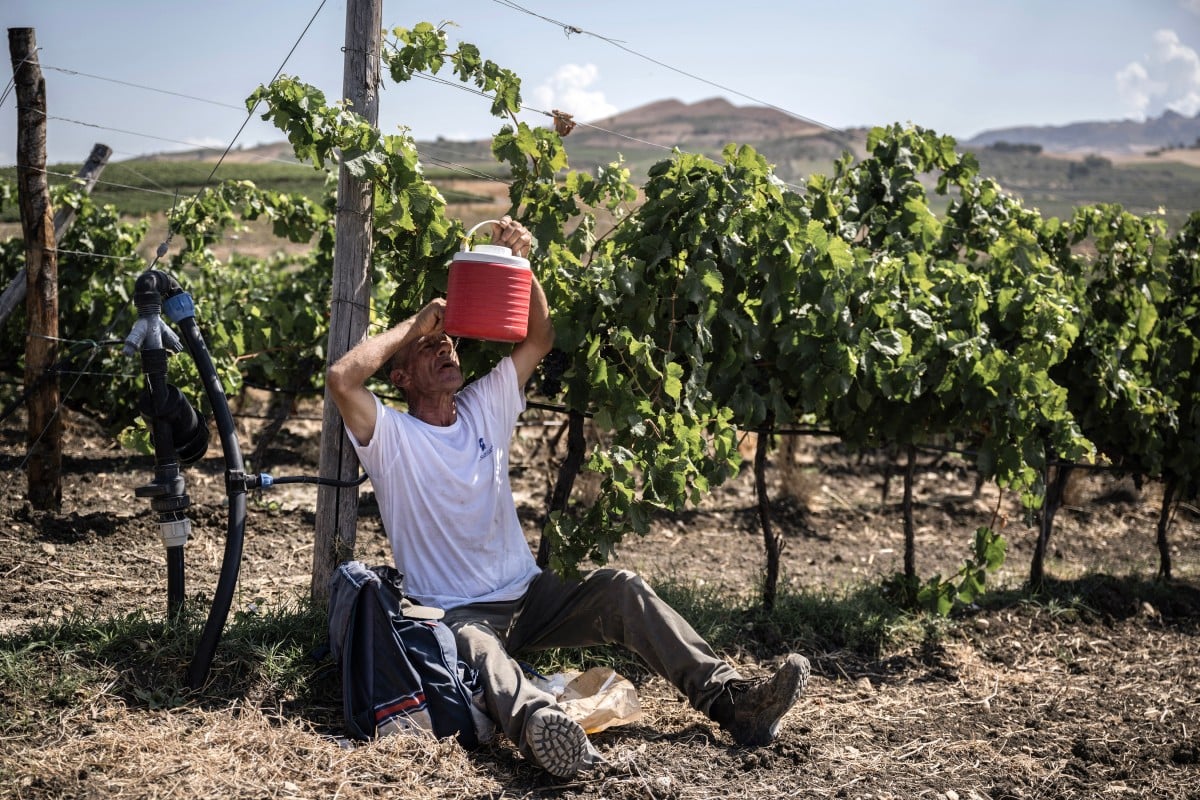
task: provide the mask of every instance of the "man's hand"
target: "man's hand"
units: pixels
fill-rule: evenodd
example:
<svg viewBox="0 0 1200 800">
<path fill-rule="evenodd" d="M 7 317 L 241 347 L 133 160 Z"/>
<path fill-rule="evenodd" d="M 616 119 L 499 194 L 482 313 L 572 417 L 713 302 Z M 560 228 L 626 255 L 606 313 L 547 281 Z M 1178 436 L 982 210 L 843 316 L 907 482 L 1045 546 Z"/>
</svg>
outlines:
<svg viewBox="0 0 1200 800">
<path fill-rule="evenodd" d="M 520 223 L 514 220 L 507 215 L 493 225 L 492 236 L 492 243 L 509 247 L 513 255 L 524 258 L 529 256 L 532 243 L 532 234 Z"/>
<path fill-rule="evenodd" d="M 443 333 L 446 303 L 444 298 L 439 297 L 432 300 L 423 307 L 413 319 L 411 333 L 405 337 L 407 343 L 426 335 Z"/>
</svg>

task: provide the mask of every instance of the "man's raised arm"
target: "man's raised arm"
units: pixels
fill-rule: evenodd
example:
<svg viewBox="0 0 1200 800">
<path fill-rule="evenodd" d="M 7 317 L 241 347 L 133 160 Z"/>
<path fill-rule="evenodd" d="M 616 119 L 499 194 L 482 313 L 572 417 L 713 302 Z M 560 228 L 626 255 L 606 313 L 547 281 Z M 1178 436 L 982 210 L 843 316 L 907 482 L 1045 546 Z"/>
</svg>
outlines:
<svg viewBox="0 0 1200 800">
<path fill-rule="evenodd" d="M 368 444 L 373 437 L 376 423 L 376 399 L 365 387 L 366 381 L 390 361 L 399 350 L 421 336 L 440 331 L 443 325 L 445 310 L 445 299 L 439 298 L 433 300 L 412 317 L 399 323 L 383 333 L 365 340 L 350 350 L 327 370 L 326 387 L 339 411 L 347 428 L 362 445 Z"/>
<path fill-rule="evenodd" d="M 528 322 L 526 338 L 515 345 L 511 355 L 516 371 L 519 385 L 523 386 L 532 376 L 537 365 L 553 346 L 555 335 L 545 294 L 535 274 L 531 281 Z M 532 242 L 532 234 L 523 226 L 505 215 L 492 229 L 492 243 L 508 246 L 515 256 L 529 258 Z"/>
<path fill-rule="evenodd" d="M 514 346 L 512 357 L 519 385 L 524 386 L 532 376 L 538 364 L 553 346 L 555 334 L 545 294 L 535 275 L 531 282 L 528 325 L 526 338 Z"/>
</svg>

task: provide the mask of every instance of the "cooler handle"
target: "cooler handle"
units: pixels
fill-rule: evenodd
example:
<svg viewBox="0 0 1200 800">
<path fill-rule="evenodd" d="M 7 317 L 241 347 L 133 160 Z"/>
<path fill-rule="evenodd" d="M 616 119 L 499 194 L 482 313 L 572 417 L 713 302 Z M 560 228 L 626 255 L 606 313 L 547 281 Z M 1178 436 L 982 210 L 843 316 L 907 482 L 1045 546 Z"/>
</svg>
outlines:
<svg viewBox="0 0 1200 800">
<path fill-rule="evenodd" d="M 481 227 L 488 224 L 499 224 L 500 220 L 492 219 L 483 220 L 472 227 L 465 233 L 461 250 L 463 252 L 470 250 L 470 243 L 472 235 Z"/>
</svg>

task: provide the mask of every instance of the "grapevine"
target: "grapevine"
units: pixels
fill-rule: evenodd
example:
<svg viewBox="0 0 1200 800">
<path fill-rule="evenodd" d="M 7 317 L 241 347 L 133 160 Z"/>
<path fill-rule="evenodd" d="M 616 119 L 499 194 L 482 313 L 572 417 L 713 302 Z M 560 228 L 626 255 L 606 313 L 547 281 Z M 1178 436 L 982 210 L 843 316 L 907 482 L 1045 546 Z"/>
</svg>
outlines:
<svg viewBox="0 0 1200 800">
<path fill-rule="evenodd" d="M 1127 472 L 1166 480 L 1168 499 L 1196 495 L 1200 459 L 1197 309 L 1199 213 L 1172 239 L 1159 222 L 1111 206 L 1081 207 L 1070 220 L 1046 219 L 1007 194 L 953 139 L 919 127 L 895 125 L 871 131 L 865 159 L 840 158 L 831 176 L 813 175 L 801 192 L 785 187 L 754 148 L 730 144 L 719 160 L 678 152 L 654 166 L 640 188 L 620 160 L 591 172 L 571 171 L 559 132 L 519 121 L 521 80 L 465 42 L 451 47 L 441 27 L 395 28 L 382 58 L 394 82 L 445 70 L 489 96 L 498 125 L 491 151 L 508 168 L 510 213 L 530 226 L 538 244 L 531 258 L 554 314 L 557 348 L 541 367 L 540 393 L 566 406 L 573 445 L 543 532 L 549 563 L 561 572 L 612 558 L 626 534 L 647 532 L 654 514 L 694 505 L 741 468 L 736 445 L 741 433 L 815 422 L 854 448 L 881 447 L 910 452 L 931 444 L 967 452 L 981 475 L 1015 491 L 1032 514 L 1045 504 L 1053 465 L 1100 458 Z M 233 181 L 210 188 L 171 217 L 181 247 L 169 263 L 194 296 L 222 381 L 235 392 L 245 379 L 280 386 L 319 385 L 327 331 L 335 183 L 323 204 Z M 377 324 L 405 318 L 445 291 L 449 261 L 464 231 L 424 172 L 410 134 L 384 135 L 358 115 L 294 77 L 282 76 L 249 97 L 288 138 L 297 157 L 330 176 L 338 166 L 371 183 L 375 192 L 372 276 Z M 61 249 L 107 257 L 63 259 L 63 336 L 89 340 L 99 331 L 120 332 L 148 225 L 124 222 L 80 193 L 60 191 L 55 200 L 79 208 L 74 236 Z M 974 599 L 1005 556 L 999 532 L 983 527 L 958 573 L 920 581 L 910 545 L 898 584 L 906 597 L 941 613 Z M 139 379 L 115 352 L 101 352 L 93 368 L 110 376 L 82 379 L 79 401 L 118 429 L 134 422 L 129 397 Z M 217 260 L 212 248 L 222 237 L 255 219 L 268 219 L 276 235 L 315 246 L 303 257 Z M 578 463 L 600 476 L 601 492 L 588 508 L 567 499 Z M 496 344 L 463 343 L 463 370 L 478 376 L 504 351 Z M 3 278 L 16 274 L 21 252 L 9 243 L 0 248 Z M 180 386 L 196 386 L 185 360 L 173 360 Z M 598 436 L 583 456 L 582 419 L 588 417 Z M 1164 576 L 1169 576 L 1164 523 L 1159 523 Z M 769 606 L 777 576 L 769 574 L 763 588 Z M 22 349 L 10 328 L 8 353 Z"/>
</svg>

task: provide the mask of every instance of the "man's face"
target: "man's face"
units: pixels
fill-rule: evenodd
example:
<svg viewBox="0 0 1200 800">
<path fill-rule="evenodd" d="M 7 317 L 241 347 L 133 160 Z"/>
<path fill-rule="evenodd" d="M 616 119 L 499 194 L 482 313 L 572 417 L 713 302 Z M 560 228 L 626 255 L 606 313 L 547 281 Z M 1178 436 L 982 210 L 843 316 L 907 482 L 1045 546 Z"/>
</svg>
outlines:
<svg viewBox="0 0 1200 800">
<path fill-rule="evenodd" d="M 406 392 L 410 399 L 415 395 L 430 395 L 457 391 L 464 383 L 457 353 L 450 337 L 444 333 L 422 336 L 408 346 L 406 357 L 402 359 L 404 365 L 393 370 L 393 381 Z"/>
</svg>

